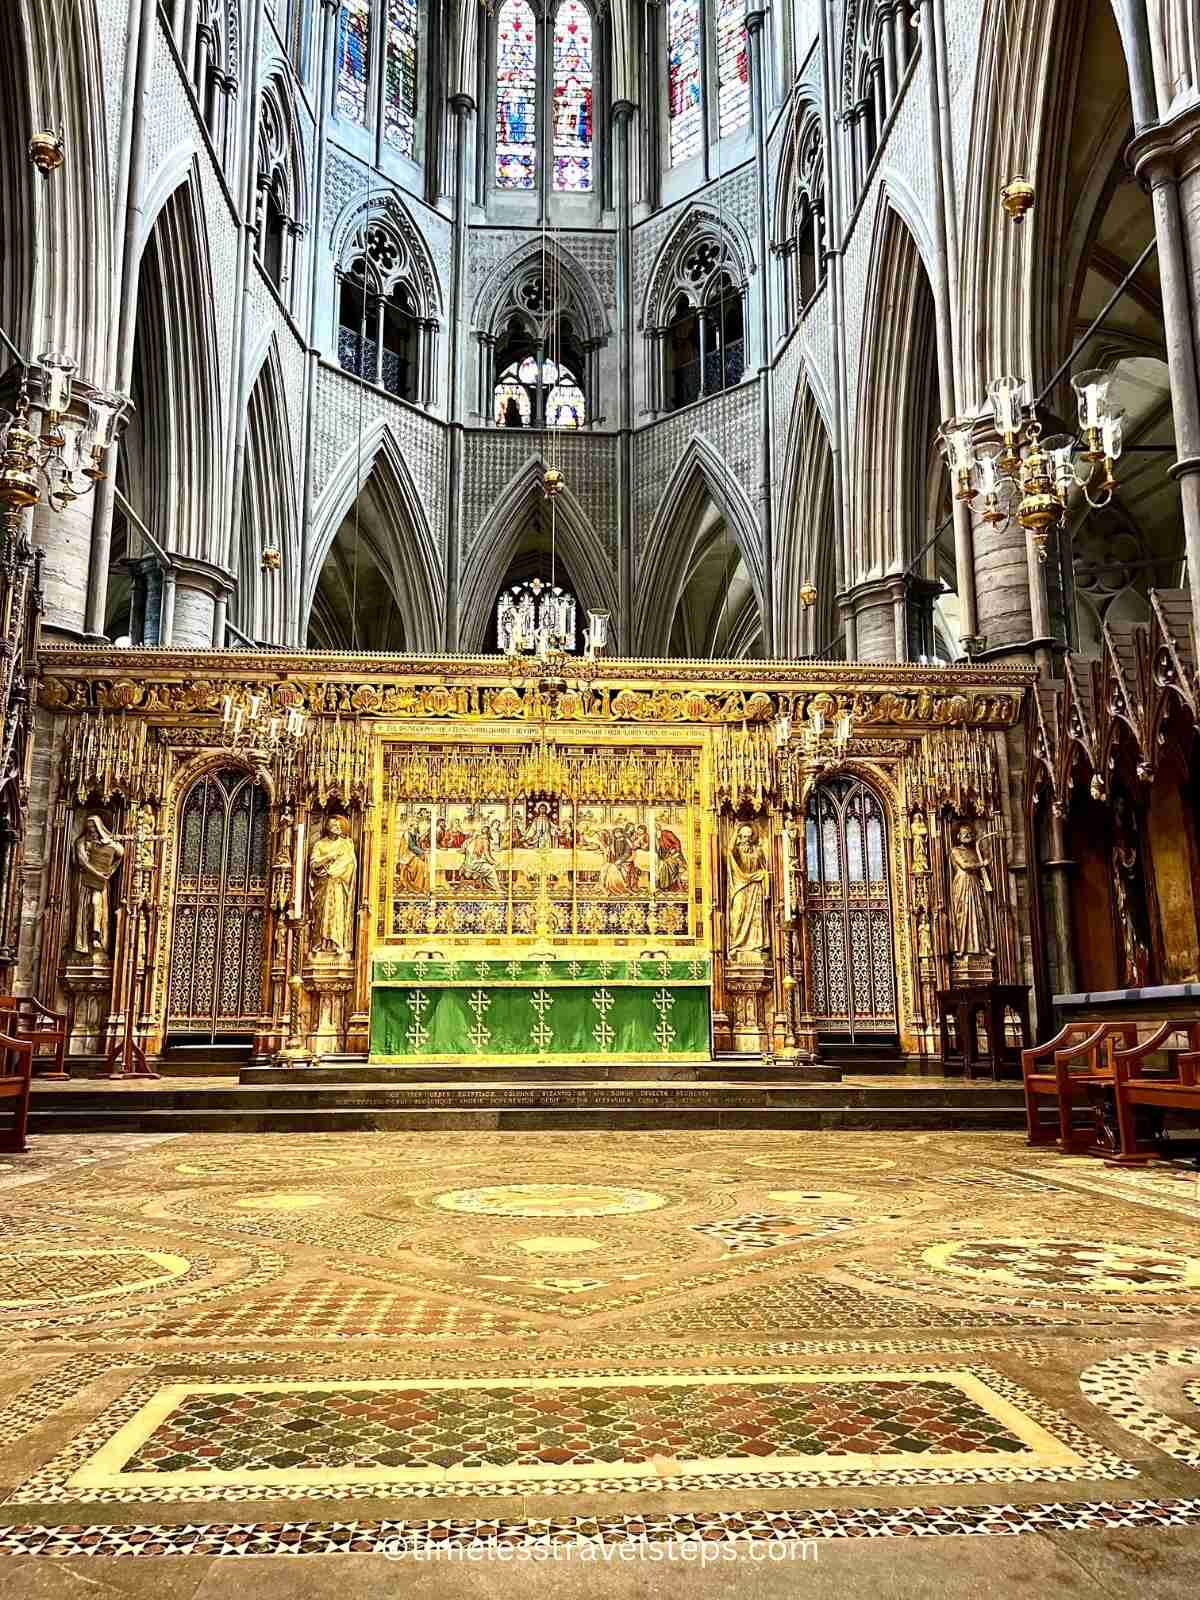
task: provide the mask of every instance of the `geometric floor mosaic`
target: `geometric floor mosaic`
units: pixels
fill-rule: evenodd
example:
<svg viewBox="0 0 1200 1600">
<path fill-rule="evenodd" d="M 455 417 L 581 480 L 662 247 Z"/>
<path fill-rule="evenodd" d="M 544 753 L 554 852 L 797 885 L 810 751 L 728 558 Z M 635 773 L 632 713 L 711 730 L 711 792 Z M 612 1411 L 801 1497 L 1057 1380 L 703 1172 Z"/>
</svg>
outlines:
<svg viewBox="0 0 1200 1600">
<path fill-rule="evenodd" d="M 0 1257 L 0 1555 L 382 1553 L 397 1539 L 415 1546 L 709 1540 L 723 1543 L 1200 1526 L 1200 1192 L 1191 1173 L 1163 1163 L 1130 1173 L 1064 1159 L 1010 1134 L 747 1133 L 207 1135 L 44 1139 L 3 1163 Z"/>
</svg>

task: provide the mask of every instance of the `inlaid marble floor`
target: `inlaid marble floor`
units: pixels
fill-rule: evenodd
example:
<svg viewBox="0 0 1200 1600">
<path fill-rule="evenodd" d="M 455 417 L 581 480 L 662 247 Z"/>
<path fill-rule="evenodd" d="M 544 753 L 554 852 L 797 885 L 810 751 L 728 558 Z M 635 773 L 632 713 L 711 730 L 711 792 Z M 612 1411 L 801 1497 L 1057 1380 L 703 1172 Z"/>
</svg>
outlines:
<svg viewBox="0 0 1200 1600">
<path fill-rule="evenodd" d="M 933 1535 L 977 1546 L 1016 1534 L 1086 1570 L 1096 1539 L 1149 1540 L 1193 1563 L 1200 1548 L 1200 1173 L 1181 1162 L 1130 1173 L 1028 1147 L 1015 1134 L 681 1133 L 46 1137 L 26 1156 L 0 1159 L 0 1592 L 71 1593 L 75 1574 L 114 1583 L 125 1556 L 203 1595 L 203 1571 L 245 1554 L 376 1558 L 391 1573 L 437 1549 L 582 1558 L 607 1550 L 758 1549 L 848 1548 L 850 1539 L 884 1540 L 910 1564 Z M 1115 1581 L 1093 1561 L 1096 1592 Z M 283 1593 L 319 1592 L 299 1576 Z"/>
</svg>

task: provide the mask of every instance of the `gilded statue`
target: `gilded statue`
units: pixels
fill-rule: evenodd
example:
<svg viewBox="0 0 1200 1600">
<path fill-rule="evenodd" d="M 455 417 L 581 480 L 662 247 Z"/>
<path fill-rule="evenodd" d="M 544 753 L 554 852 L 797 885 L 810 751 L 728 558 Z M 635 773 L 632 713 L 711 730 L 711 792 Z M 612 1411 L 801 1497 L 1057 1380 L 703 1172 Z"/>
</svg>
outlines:
<svg viewBox="0 0 1200 1600">
<path fill-rule="evenodd" d="M 1149 971 L 1148 922 L 1136 819 L 1125 795 L 1118 791 L 1114 797 L 1114 841 L 1112 851 L 1114 891 L 1123 967 L 1122 981 L 1131 987 L 1146 985 Z"/>
<path fill-rule="evenodd" d="M 979 853 L 973 827 L 965 825 L 958 829 L 950 854 L 952 870 L 951 904 L 952 948 L 957 955 L 988 955 L 994 951 L 991 897 L 994 891 L 989 872 Z"/>
<path fill-rule="evenodd" d="M 309 854 L 308 879 L 311 948 L 314 953 L 349 954 L 353 944 L 353 912 L 357 857 L 346 818 L 333 814 L 326 820 L 324 836 L 315 842 Z"/>
<path fill-rule="evenodd" d="M 912 851 L 912 872 L 914 876 L 923 876 L 929 874 L 930 868 L 928 837 L 928 827 L 923 814 L 918 811 L 913 814 L 910 827 Z"/>
<path fill-rule="evenodd" d="M 766 857 L 753 827 L 743 823 L 736 830 L 727 858 L 728 899 L 727 908 L 727 953 L 732 963 L 759 963 L 768 944 L 765 908 L 768 880 Z"/>
<path fill-rule="evenodd" d="M 109 954 L 109 884 L 124 856 L 124 846 L 108 830 L 100 816 L 92 815 L 87 818 L 75 843 L 73 852 L 77 878 L 72 946 L 73 953 L 88 957 Z"/>
</svg>

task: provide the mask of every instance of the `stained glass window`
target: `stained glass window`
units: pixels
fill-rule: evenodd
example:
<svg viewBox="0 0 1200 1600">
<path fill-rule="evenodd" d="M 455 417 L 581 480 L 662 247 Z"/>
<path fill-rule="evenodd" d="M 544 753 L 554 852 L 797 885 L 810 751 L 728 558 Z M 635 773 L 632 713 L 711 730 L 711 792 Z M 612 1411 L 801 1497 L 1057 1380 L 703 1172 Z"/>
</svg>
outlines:
<svg viewBox="0 0 1200 1600">
<path fill-rule="evenodd" d="M 717 25 L 718 131 L 722 137 L 735 131 L 746 123 L 750 114 L 747 43 L 744 0 L 718 0 Z"/>
<path fill-rule="evenodd" d="M 553 184 L 555 191 L 586 192 L 593 188 L 592 24 L 590 12 L 582 0 L 563 0 L 555 16 L 553 110 L 554 150 Z"/>
<path fill-rule="evenodd" d="M 504 0 L 497 15 L 496 185 L 503 190 L 532 190 L 535 184 L 536 146 L 537 49 L 535 15 L 526 0 Z"/>
<path fill-rule="evenodd" d="M 384 97 L 384 137 L 387 144 L 404 156 L 414 156 L 417 107 L 417 52 L 418 30 L 417 0 L 387 0 L 387 26 Z"/>
<path fill-rule="evenodd" d="M 556 428 L 581 428 L 586 420 L 584 395 L 574 377 L 566 368 L 558 368 L 559 373 L 558 380 L 550 390 L 547 400 L 546 413 L 548 426 Z"/>
<path fill-rule="evenodd" d="M 367 115 L 368 72 L 371 14 L 371 0 L 343 0 L 339 13 L 337 35 L 337 70 L 335 104 L 336 115 L 346 121 L 365 126 Z"/>
<path fill-rule="evenodd" d="M 700 0 L 669 0 L 667 30 L 669 101 L 669 158 L 672 166 L 695 155 L 700 150 L 702 130 L 701 53 Z"/>
<path fill-rule="evenodd" d="M 494 419 L 497 425 L 503 427 L 530 426 L 532 409 L 528 390 L 518 377 L 515 367 L 510 366 L 502 375 L 494 390 Z"/>
</svg>

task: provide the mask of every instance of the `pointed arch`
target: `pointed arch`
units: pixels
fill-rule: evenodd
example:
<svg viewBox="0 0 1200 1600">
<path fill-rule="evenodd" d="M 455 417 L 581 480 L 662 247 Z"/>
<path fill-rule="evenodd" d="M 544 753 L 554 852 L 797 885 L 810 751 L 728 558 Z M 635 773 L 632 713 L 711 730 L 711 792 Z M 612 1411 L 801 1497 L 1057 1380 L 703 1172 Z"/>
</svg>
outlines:
<svg viewBox="0 0 1200 1600">
<path fill-rule="evenodd" d="M 244 634 L 257 641 L 274 644 L 295 642 L 298 626 L 300 550 L 295 458 L 278 343 L 273 334 L 263 354 L 251 391 L 247 409 L 240 542 L 237 558 L 237 586 L 231 604 L 232 619 Z M 263 570 L 263 551 L 276 550 L 281 561 L 277 570 Z"/>
<path fill-rule="evenodd" d="M 517 247 L 492 270 L 478 292 L 471 314 L 471 326 L 474 331 L 491 335 L 510 298 L 510 290 L 529 273 L 540 273 L 544 257 L 554 263 L 550 271 L 559 286 L 559 310 L 574 314 L 580 321 L 579 333 L 588 339 L 603 342 L 609 334 L 608 318 L 594 278 L 567 247 L 556 241 L 534 238 Z"/>
<path fill-rule="evenodd" d="M 107 388 L 113 331 L 109 303 L 112 281 L 112 226 L 103 69 L 96 0 L 81 0 L 66 8 L 41 0 L 0 7 L 0 192 L 5 196 L 4 247 L 0 252 L 0 321 L 23 353 L 35 359 L 48 346 L 68 350 L 78 363 L 80 378 Z M 26 156 L 32 130 L 63 129 L 68 153 L 66 162 L 48 183 L 37 177 Z"/>
<path fill-rule="evenodd" d="M 781 298 L 784 330 L 793 327 L 826 279 L 824 248 L 826 221 L 826 167 L 822 115 L 819 105 L 805 93 L 798 91 L 793 100 L 775 185 L 773 215 L 775 220 L 772 253 L 780 259 L 782 270 Z"/>
<path fill-rule="evenodd" d="M 541 483 L 548 464 L 538 455 L 532 455 L 507 483 L 473 541 L 469 560 L 465 563 L 461 601 L 460 641 L 463 651 L 482 651 L 489 635 L 492 611 L 530 517 L 545 505 Z M 580 503 L 568 485 L 555 501 L 555 540 L 557 552 L 570 574 L 582 609 L 606 609 L 615 621 L 619 616 L 617 591 L 612 567 L 601 540 Z M 611 648 L 615 652 L 617 643 L 614 637 Z"/>
<path fill-rule="evenodd" d="M 376 536 L 374 554 L 403 618 L 407 650 L 433 653 L 442 647 L 445 603 L 443 563 L 418 490 L 396 434 L 386 419 L 377 419 L 364 433 L 361 460 L 355 447 L 347 451 L 336 466 L 314 507 L 309 567 L 304 576 L 300 632 L 303 637 L 309 625 L 322 568 L 344 521 L 352 512 L 360 491 L 370 490 L 376 504 L 383 533 Z"/>
<path fill-rule="evenodd" d="M 918 238 L 893 200 L 891 189 L 884 189 L 877 214 L 857 388 L 852 536 L 849 554 L 854 582 L 902 571 L 921 546 L 927 499 L 928 461 L 941 412 L 935 305 L 930 279 Z"/>
<path fill-rule="evenodd" d="M 411 288 L 419 316 L 438 321 L 443 315 L 442 289 L 430 248 L 407 207 L 395 193 L 382 196 L 357 196 L 343 207 L 330 233 L 330 248 L 338 270 L 346 273 L 352 260 L 366 254 L 372 269 L 371 289 L 387 295 L 401 280 Z M 379 240 L 372 251 L 372 232 Z"/>
<path fill-rule="evenodd" d="M 735 288 L 744 295 L 756 267 L 754 253 L 749 234 L 737 218 L 705 203 L 694 203 L 686 208 L 669 232 L 659 250 L 649 277 L 641 310 L 642 325 L 647 329 L 663 328 L 670 319 L 670 311 L 676 292 L 686 293 L 690 300 L 699 295 L 718 259 L 722 270 L 728 274 Z M 710 265 L 701 271 L 693 271 L 688 264 L 708 244 L 718 252 Z"/>
<path fill-rule="evenodd" d="M 835 636 L 836 549 L 837 527 L 833 454 L 827 420 L 805 368 L 794 397 L 787 433 L 777 539 L 779 649 L 782 656 L 802 658 L 827 650 Z M 815 604 L 806 608 L 800 598 L 800 588 L 809 582 L 818 590 Z"/>
<path fill-rule="evenodd" d="M 661 655 L 667 651 L 674 617 L 696 556 L 711 533 L 705 518 L 706 505 L 716 510 L 735 541 L 761 615 L 765 586 L 758 521 L 743 488 L 728 470 L 715 446 L 704 436 L 694 432 L 685 447 L 655 511 L 638 566 L 638 594 L 634 634 L 637 655 Z"/>
<path fill-rule="evenodd" d="M 185 176 L 164 201 L 149 226 L 140 260 L 134 363 L 135 414 L 127 432 L 134 435 L 133 456 L 142 466 L 135 507 L 156 537 L 174 553 L 221 565 L 225 554 L 221 507 L 224 502 L 224 410 L 214 309 L 217 290 L 212 277 L 199 174 L 193 158 Z"/>
</svg>

